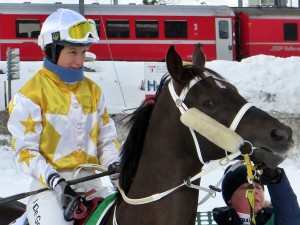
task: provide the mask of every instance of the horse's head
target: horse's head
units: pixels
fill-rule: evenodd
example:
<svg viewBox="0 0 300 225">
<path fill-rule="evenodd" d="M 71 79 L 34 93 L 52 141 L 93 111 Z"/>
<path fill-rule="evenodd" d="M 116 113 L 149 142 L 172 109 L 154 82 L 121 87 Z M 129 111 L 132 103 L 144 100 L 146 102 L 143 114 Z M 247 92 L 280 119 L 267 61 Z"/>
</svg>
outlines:
<svg viewBox="0 0 300 225">
<path fill-rule="evenodd" d="M 172 96 L 177 106 L 182 110 L 186 110 L 186 108 L 196 108 L 224 125 L 233 129 L 245 140 L 249 142 L 256 148 L 251 156 L 252 161 L 256 163 L 263 163 L 272 168 L 275 167 L 285 159 L 289 150 L 293 144 L 291 128 L 283 124 L 262 110 L 252 106 L 247 108 L 241 114 L 240 110 L 247 102 L 238 92 L 236 88 L 215 72 L 209 69 L 205 68 L 205 58 L 201 50 L 200 45 L 197 45 L 194 51 L 192 64 L 184 65 L 180 56 L 175 50 L 174 46 L 169 47 L 166 58 L 167 67 L 172 79 L 173 92 Z M 204 141 L 202 135 L 197 135 L 202 151 L 203 161 L 207 161 L 221 157 L 225 154 L 220 148 L 210 142 Z M 207 146 L 201 146 L 204 142 Z M 220 153 L 216 157 L 216 151 Z M 180 103 L 184 101 L 184 106 Z"/>
</svg>

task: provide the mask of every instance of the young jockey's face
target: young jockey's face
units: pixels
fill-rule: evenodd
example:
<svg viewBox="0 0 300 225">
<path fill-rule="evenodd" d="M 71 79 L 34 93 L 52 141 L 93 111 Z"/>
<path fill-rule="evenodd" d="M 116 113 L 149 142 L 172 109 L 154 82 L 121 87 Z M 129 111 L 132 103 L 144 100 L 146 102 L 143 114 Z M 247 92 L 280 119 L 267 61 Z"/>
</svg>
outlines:
<svg viewBox="0 0 300 225">
<path fill-rule="evenodd" d="M 57 64 L 58 65 L 65 68 L 74 69 L 79 69 L 82 67 L 85 60 L 85 55 L 89 47 L 87 46 L 65 46 L 62 50 L 59 56 L 59 58 Z"/>
<path fill-rule="evenodd" d="M 249 184 L 245 183 L 236 189 L 231 198 L 229 202 L 230 206 L 236 210 L 238 212 L 248 214 L 250 213 L 250 208 L 248 200 L 246 196 L 246 194 L 247 188 Z M 264 189 L 263 188 L 260 184 L 254 182 L 255 194 L 255 204 L 254 211 L 256 215 L 265 205 Z"/>
</svg>

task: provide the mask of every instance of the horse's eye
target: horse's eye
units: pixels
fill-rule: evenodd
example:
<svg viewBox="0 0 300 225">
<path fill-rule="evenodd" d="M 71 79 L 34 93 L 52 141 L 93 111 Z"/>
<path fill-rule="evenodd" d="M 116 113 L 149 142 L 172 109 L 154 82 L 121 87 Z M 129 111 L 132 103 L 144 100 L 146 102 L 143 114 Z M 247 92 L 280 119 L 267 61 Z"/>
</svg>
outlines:
<svg viewBox="0 0 300 225">
<path fill-rule="evenodd" d="M 215 106 L 215 102 L 212 100 L 207 100 L 203 102 L 203 106 L 207 108 L 210 108 Z"/>
</svg>

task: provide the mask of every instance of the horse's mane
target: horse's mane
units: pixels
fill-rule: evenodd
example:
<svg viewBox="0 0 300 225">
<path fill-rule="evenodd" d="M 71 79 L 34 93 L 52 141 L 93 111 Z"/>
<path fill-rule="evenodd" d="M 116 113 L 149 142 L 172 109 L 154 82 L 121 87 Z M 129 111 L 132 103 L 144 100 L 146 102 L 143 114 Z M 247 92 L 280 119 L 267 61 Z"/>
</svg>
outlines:
<svg viewBox="0 0 300 225">
<path fill-rule="evenodd" d="M 136 171 L 138 167 L 139 161 L 143 146 L 146 133 L 151 115 L 155 105 L 161 93 L 166 87 L 170 80 L 170 74 L 165 74 L 162 78 L 159 85 L 158 89 L 154 97 L 149 99 L 144 100 L 140 106 L 132 113 L 124 118 L 129 118 L 127 125 L 130 130 L 121 150 L 121 170 L 119 183 L 121 188 L 127 193 L 135 176 Z M 226 80 L 220 75 L 214 71 L 207 68 L 203 71 L 196 67 L 192 65 L 188 65 L 184 67 L 183 73 L 186 74 L 189 79 L 188 81 L 192 79 L 196 76 L 199 76 L 203 79 L 210 77 L 214 77 L 213 82 L 220 82 L 230 89 L 234 89 L 234 86 L 226 82 Z"/>
<path fill-rule="evenodd" d="M 129 118 L 127 125 L 130 129 L 126 140 L 122 146 L 121 153 L 121 162 L 120 185 L 126 194 L 129 189 L 136 172 L 139 162 L 140 157 L 144 142 L 145 136 L 148 126 L 151 115 L 155 105 L 161 93 L 165 88 L 170 80 L 170 75 L 165 74 L 161 80 L 157 91 L 154 97 L 150 98 L 144 100 L 140 106 L 132 113 L 124 118 Z"/>
</svg>

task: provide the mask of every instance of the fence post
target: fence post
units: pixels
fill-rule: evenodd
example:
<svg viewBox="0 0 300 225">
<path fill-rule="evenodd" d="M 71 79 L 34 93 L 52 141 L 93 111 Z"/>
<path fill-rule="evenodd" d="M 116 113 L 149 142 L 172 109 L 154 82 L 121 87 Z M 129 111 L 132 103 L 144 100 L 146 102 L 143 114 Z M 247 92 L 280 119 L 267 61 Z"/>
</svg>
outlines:
<svg viewBox="0 0 300 225">
<path fill-rule="evenodd" d="M 6 81 L 4 81 L 4 97 L 5 109 L 7 109 L 7 99 L 6 86 Z"/>
<path fill-rule="evenodd" d="M 20 58 L 19 54 L 20 52 L 18 48 L 12 49 L 9 47 L 8 47 L 6 52 L 7 58 L 7 72 L 8 90 L 8 102 L 10 102 L 11 98 L 11 81 L 20 78 L 20 71 L 19 73 L 20 67 Z"/>
</svg>

